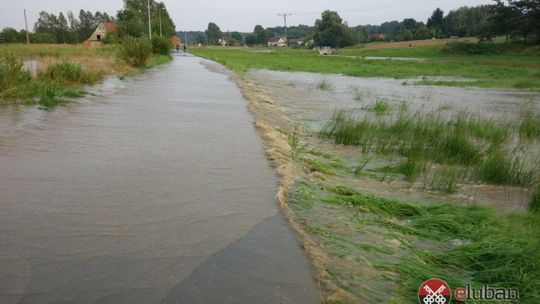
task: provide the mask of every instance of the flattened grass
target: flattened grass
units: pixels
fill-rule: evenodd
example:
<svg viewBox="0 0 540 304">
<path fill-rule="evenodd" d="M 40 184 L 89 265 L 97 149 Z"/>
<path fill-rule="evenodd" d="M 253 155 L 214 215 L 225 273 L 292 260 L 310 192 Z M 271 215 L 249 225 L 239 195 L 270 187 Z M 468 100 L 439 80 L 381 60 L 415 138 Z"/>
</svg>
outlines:
<svg viewBox="0 0 540 304">
<path fill-rule="evenodd" d="M 313 206 L 318 203 L 345 205 L 353 208 L 361 213 L 350 220 L 357 223 L 357 234 L 367 233 L 366 226 L 378 226 L 390 232 L 386 237 L 400 240 L 399 253 L 391 249 L 374 251 L 383 256 L 369 262 L 382 271 L 388 271 L 396 275 L 386 278 L 398 284 L 398 288 L 392 298 L 394 303 L 411 303 L 416 297 L 418 286 L 428 278 L 437 277 L 444 279 L 453 286 L 458 286 L 487 284 L 498 287 L 519 288 L 523 303 L 534 303 L 540 300 L 540 295 L 537 291 L 540 287 L 540 250 L 540 214 L 526 213 L 502 215 L 487 207 L 479 206 L 463 206 L 445 203 L 435 203 L 424 205 L 414 202 L 360 193 L 343 185 L 327 186 L 322 194 L 317 192 L 317 186 L 306 181 L 301 181 L 291 197 L 291 205 Z M 341 235 L 340 229 L 334 229 L 335 223 L 314 228 L 308 221 L 310 233 L 317 235 L 341 257 L 356 260 L 363 260 L 369 252 L 373 252 L 372 246 L 365 246 L 363 238 L 352 235 Z M 427 249 L 417 244 L 431 242 L 439 249 Z M 345 280 L 346 273 L 332 272 L 338 281 Z M 347 284 L 361 284 L 364 278 L 357 278 L 357 282 L 348 282 Z M 365 253 L 355 251 L 356 248 L 362 249 Z M 339 242 L 345 238 L 346 242 Z"/>
</svg>

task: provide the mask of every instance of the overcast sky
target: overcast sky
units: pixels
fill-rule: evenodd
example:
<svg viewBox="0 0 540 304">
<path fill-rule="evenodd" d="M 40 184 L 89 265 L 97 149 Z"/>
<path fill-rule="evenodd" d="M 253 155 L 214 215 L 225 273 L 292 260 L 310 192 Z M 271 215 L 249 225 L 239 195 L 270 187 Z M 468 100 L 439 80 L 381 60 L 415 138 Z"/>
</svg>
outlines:
<svg viewBox="0 0 540 304">
<path fill-rule="evenodd" d="M 369 24 L 379 24 L 386 21 L 399 20 L 411 17 L 425 22 L 435 8 L 440 6 L 445 12 L 463 6 L 471 6 L 494 3 L 492 0 L 195 0 L 164 0 L 178 30 L 204 30 L 211 21 L 217 23 L 223 31 L 237 31 L 251 32 L 255 24 L 260 24 L 266 27 L 282 25 L 283 21 L 277 14 L 281 12 L 292 13 L 289 19 L 289 25 L 305 24 L 313 25 L 315 21 L 325 9 L 336 10 L 351 26 Z M 0 29 L 9 26 L 19 29 L 24 28 L 23 8 L 27 9 L 29 26 L 31 31 L 40 10 L 56 13 L 70 10 L 77 12 L 81 9 L 94 11 L 99 10 L 115 15 L 117 10 L 121 9 L 123 0 L 0 0 Z"/>
</svg>

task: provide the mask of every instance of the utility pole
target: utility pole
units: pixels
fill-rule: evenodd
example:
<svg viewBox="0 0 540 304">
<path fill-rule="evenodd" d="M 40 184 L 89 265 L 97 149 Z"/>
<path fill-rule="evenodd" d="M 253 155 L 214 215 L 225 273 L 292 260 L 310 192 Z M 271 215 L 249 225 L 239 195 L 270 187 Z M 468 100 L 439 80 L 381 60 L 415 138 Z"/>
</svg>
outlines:
<svg viewBox="0 0 540 304">
<path fill-rule="evenodd" d="M 285 35 L 285 42 L 288 47 L 288 40 L 287 23 L 287 17 L 293 15 L 290 13 L 282 13 L 284 14 L 279 14 L 277 15 L 283 17 L 284 21 Z"/>
<path fill-rule="evenodd" d="M 162 37 L 162 18 L 161 14 L 162 16 L 162 10 L 165 8 L 160 8 L 159 11 L 159 17 L 160 33 L 160 37 Z"/>
<path fill-rule="evenodd" d="M 151 18 L 150 11 L 151 13 L 150 6 L 150 0 L 148 0 L 148 4 L 147 8 L 148 12 L 148 21 L 149 33 L 149 37 L 151 41 L 152 38 L 152 31 L 151 22 Z"/>
<path fill-rule="evenodd" d="M 26 36 L 27 44 L 30 44 L 30 39 L 28 26 L 26 10 L 25 8 L 24 10 L 25 25 L 26 29 Z"/>
</svg>

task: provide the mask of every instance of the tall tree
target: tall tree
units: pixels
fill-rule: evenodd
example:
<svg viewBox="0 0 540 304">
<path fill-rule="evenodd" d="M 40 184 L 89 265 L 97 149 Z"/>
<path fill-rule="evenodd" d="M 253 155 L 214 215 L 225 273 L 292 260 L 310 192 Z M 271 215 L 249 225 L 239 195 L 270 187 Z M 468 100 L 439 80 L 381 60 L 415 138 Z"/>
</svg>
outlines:
<svg viewBox="0 0 540 304">
<path fill-rule="evenodd" d="M 439 8 L 437 8 L 433 13 L 431 17 L 428 19 L 427 23 L 427 27 L 431 29 L 441 30 L 443 26 L 444 22 L 444 12 Z"/>
<path fill-rule="evenodd" d="M 254 44 L 262 44 L 260 45 L 266 44 L 269 38 L 270 38 L 268 32 L 260 25 L 256 25 L 253 32 L 253 35 L 255 39 L 254 42 Z"/>
<path fill-rule="evenodd" d="M 219 27 L 216 23 L 210 22 L 206 31 L 205 32 L 207 38 L 208 44 L 212 45 L 216 45 L 221 37 L 222 33 Z"/>
<path fill-rule="evenodd" d="M 317 46 L 343 47 L 346 46 L 353 45 L 355 42 L 354 36 L 351 29 L 343 23 L 342 19 L 337 12 L 328 10 L 322 13 L 321 19 L 317 19 L 315 24 L 316 30 L 314 37 L 314 41 Z"/>
<path fill-rule="evenodd" d="M 517 28 L 523 37 L 526 43 L 528 41 L 528 37 L 532 34 L 536 34 L 537 43 L 540 44 L 540 0 L 519 0 L 511 2 L 511 4 L 520 14 L 522 18 L 520 18 Z"/>
</svg>

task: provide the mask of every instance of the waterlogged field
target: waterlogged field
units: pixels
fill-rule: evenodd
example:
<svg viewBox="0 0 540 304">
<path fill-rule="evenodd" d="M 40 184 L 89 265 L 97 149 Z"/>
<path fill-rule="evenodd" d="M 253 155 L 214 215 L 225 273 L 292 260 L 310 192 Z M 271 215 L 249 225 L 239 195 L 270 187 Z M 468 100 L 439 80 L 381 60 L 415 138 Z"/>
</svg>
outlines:
<svg viewBox="0 0 540 304">
<path fill-rule="evenodd" d="M 443 51 L 443 45 L 427 45 L 423 43 L 416 47 L 417 41 L 408 44 L 398 44 L 395 48 L 385 47 L 390 44 L 369 45 L 364 48 L 353 48 L 340 50 L 332 56 L 321 57 L 318 52 L 310 50 L 266 50 L 225 48 L 194 48 L 189 51 L 194 54 L 223 64 L 237 72 L 242 73 L 251 69 L 266 69 L 278 71 L 296 71 L 341 74 L 351 76 L 378 77 L 388 77 L 402 79 L 425 77 L 414 81 L 426 84 L 461 86 L 470 86 L 494 88 L 515 88 L 540 89 L 540 51 L 534 47 L 516 50 L 505 50 L 502 54 L 492 55 L 472 55 L 454 54 Z M 422 59 L 410 61 L 404 60 L 374 60 L 366 57 L 410 57 Z M 455 78 L 450 80 L 434 80 L 429 77 L 450 77 Z"/>
<path fill-rule="evenodd" d="M 0 45 L 0 104 L 19 103 L 38 104 L 45 109 L 64 102 L 63 97 L 78 97 L 84 94 L 85 86 L 94 84 L 109 76 L 115 75 L 120 77 L 134 73 L 136 69 L 128 65 L 117 57 L 118 47 L 113 45 L 96 47 L 89 47 L 81 45 L 34 45 L 11 44 L 7 45 Z M 151 67 L 171 61 L 168 56 L 159 55 L 152 58 L 147 66 Z"/>
<path fill-rule="evenodd" d="M 417 291 L 422 282 L 433 277 L 443 278 L 453 289 L 471 284 L 475 289 L 484 285 L 519 289 L 522 303 L 540 302 L 540 185 L 540 95 L 533 91 L 416 85 L 399 80 L 384 78 L 362 78 L 323 74 L 326 69 L 334 73 L 339 66 L 302 66 L 297 62 L 292 63 L 291 69 L 305 70 L 316 69 L 317 73 L 277 72 L 268 70 L 284 70 L 286 51 L 245 56 L 251 50 L 199 50 L 242 73 L 246 97 L 253 102 L 252 108 L 269 144 L 269 153 L 289 190 L 286 209 L 291 208 L 291 218 L 299 227 L 306 247 L 312 256 L 323 295 L 329 303 L 417 303 Z M 347 58 L 321 58 L 317 55 L 300 62 L 312 60 L 341 62 Z M 391 69 L 397 69 L 403 62 L 389 61 L 383 64 L 397 64 Z M 260 67 L 267 70 L 251 70 Z"/>
</svg>

